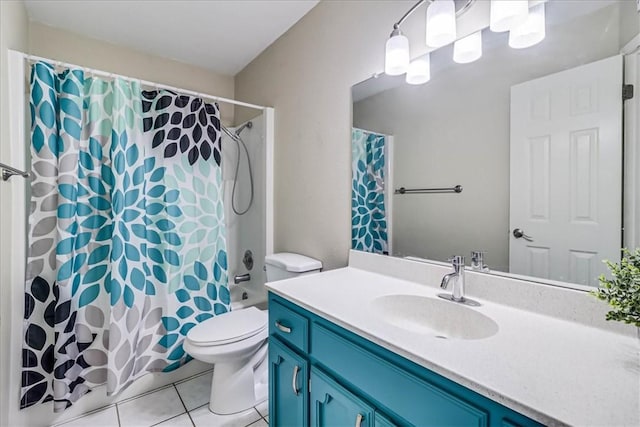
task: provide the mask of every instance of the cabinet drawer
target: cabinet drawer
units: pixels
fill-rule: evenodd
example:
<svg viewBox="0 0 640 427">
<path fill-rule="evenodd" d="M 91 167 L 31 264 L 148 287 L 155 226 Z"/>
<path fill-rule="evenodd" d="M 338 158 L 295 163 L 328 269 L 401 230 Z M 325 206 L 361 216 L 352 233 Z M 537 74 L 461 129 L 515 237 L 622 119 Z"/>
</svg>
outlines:
<svg viewBox="0 0 640 427">
<path fill-rule="evenodd" d="M 269 303 L 269 334 L 273 336 L 277 336 L 283 341 L 289 344 L 304 352 L 308 351 L 309 343 L 309 320 L 305 317 L 291 310 L 283 305 L 272 299 Z"/>
<path fill-rule="evenodd" d="M 418 426 L 432 425 L 445 426 L 488 426 L 489 412 L 475 406 L 453 394 L 406 372 L 387 361 L 374 355 L 318 324 L 314 323 L 311 346 L 311 355 L 315 361 L 326 367 L 370 397 L 372 401 L 383 403 L 385 409 L 400 416 L 409 423 Z"/>
</svg>

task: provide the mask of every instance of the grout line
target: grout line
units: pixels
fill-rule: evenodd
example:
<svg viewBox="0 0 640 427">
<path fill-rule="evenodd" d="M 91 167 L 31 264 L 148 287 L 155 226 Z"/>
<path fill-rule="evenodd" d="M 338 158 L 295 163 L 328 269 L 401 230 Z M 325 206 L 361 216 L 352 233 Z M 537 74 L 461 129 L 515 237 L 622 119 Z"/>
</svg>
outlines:
<svg viewBox="0 0 640 427">
<path fill-rule="evenodd" d="M 116 410 L 117 419 L 118 423 L 118 427 L 121 427 L 121 424 L 118 405 L 119 404 L 115 404 Z"/>
<path fill-rule="evenodd" d="M 192 426 L 196 427 L 195 426 L 195 422 L 193 420 L 189 411 L 187 411 L 187 415 L 189 418 L 191 422 Z"/>
<path fill-rule="evenodd" d="M 67 424 L 94 414 L 100 412 L 109 408 L 112 406 L 117 406 L 115 405 L 117 404 L 113 403 L 95 409 L 85 413 L 83 413 L 75 417 L 69 419 L 61 423 L 51 425 L 51 427 L 61 427 Z"/>
<path fill-rule="evenodd" d="M 260 421 L 264 421 L 264 418 L 260 417 L 260 418 L 256 420 L 250 424 L 245 427 L 257 426 Z"/>
<path fill-rule="evenodd" d="M 205 406 L 208 406 L 210 402 L 208 402 L 192 409 L 191 411 L 194 411 L 201 408 Z"/>
<path fill-rule="evenodd" d="M 153 427 L 166 422 L 182 416 L 186 413 L 181 413 L 179 414 L 174 416 L 170 418 L 166 419 L 163 420 L 150 426 L 151 427 Z"/>
<path fill-rule="evenodd" d="M 172 382 L 169 384 L 165 385 L 148 391 L 116 402 L 116 404 L 123 404 L 137 399 L 148 395 L 168 388 L 173 386 Z"/>
<path fill-rule="evenodd" d="M 186 378 L 180 380 L 173 383 L 174 384 L 180 384 L 186 382 L 190 380 L 213 372 L 213 369 L 208 369 L 208 370 L 198 373 Z"/>
<path fill-rule="evenodd" d="M 185 410 L 187 415 L 189 418 L 192 425 L 193 426 L 195 426 L 195 424 L 188 409 L 187 408 L 185 403 L 176 386 L 176 383 L 174 383 L 172 384 L 183 406 Z"/>
<path fill-rule="evenodd" d="M 182 404 L 185 411 L 186 412 L 188 412 L 188 410 L 184 401 L 177 388 L 175 383 L 172 384 L 172 385 L 178 396 L 181 403 Z"/>
</svg>

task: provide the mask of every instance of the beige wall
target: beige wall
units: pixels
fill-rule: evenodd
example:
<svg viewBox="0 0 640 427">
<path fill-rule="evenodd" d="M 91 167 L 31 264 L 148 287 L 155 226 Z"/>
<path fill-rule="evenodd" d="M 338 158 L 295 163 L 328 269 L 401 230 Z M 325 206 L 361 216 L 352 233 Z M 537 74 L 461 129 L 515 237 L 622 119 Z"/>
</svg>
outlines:
<svg viewBox="0 0 640 427">
<path fill-rule="evenodd" d="M 9 240 L 12 222 L 11 191 L 17 189 L 24 189 L 19 177 L 9 182 L 0 181 L 0 350 L 0 425 L 4 426 L 9 425 L 9 408 L 16 406 L 19 398 L 16 394 L 10 392 L 10 382 L 19 379 L 19 375 L 9 374 L 16 372 L 17 366 L 10 366 L 19 362 L 15 359 L 11 360 L 12 356 L 19 356 L 19 352 L 10 352 L 9 340 L 12 328 L 21 328 L 20 316 L 10 316 L 16 312 L 11 309 L 10 290 L 10 280 L 12 257 L 24 257 L 24 254 L 13 253 Z M 11 163 L 11 142 L 9 138 L 9 109 L 7 68 L 7 50 L 12 49 L 24 51 L 28 48 L 28 21 L 25 8 L 21 2 L 15 1 L 0 1 L 0 161 Z"/>
<path fill-rule="evenodd" d="M 299 252 L 322 260 L 328 269 L 346 266 L 350 242 L 350 170 L 351 86 L 382 70 L 384 61 L 384 45 L 394 23 L 411 5 L 413 1 L 322 1 L 300 21 L 236 76 L 236 97 L 246 101 L 275 107 L 275 250 Z M 412 35 L 410 28 L 414 21 L 424 29 L 424 20 L 415 18 L 406 28 L 411 40 L 423 41 L 419 33 Z"/>
<path fill-rule="evenodd" d="M 234 77 L 216 73 L 209 70 L 180 62 L 143 53 L 138 51 L 48 26 L 39 23 L 31 22 L 29 26 L 29 53 L 35 55 L 67 62 L 87 67 L 195 91 L 228 98 L 234 98 Z M 229 124 L 233 122 L 233 105 L 221 104 L 222 123 Z"/>
</svg>

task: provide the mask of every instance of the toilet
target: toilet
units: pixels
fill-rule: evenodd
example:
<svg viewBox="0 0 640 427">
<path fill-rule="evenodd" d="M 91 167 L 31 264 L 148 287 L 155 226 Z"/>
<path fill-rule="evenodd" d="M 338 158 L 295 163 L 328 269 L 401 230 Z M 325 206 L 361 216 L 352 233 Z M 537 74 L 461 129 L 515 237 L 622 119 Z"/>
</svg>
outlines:
<svg viewBox="0 0 640 427">
<path fill-rule="evenodd" d="M 267 311 L 252 306 L 229 312 L 206 320 L 191 329 L 188 333 L 183 346 L 184 350 L 195 359 L 214 365 L 212 384 L 209 408 L 214 414 L 227 415 L 244 411 L 268 399 L 268 366 L 267 362 L 268 316 Z M 265 257 L 266 277 L 269 282 L 320 272 L 322 265 L 320 261 L 303 255 L 292 253 L 276 253 Z"/>
</svg>

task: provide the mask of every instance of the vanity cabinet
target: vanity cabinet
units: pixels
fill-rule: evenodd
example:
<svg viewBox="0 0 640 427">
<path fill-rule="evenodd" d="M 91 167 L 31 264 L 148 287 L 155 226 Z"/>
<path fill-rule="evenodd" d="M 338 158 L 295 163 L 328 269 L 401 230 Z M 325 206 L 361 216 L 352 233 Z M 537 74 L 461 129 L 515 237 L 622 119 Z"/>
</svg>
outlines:
<svg viewBox="0 0 640 427">
<path fill-rule="evenodd" d="M 303 426 L 308 425 L 309 414 L 309 372 L 307 360 L 274 339 L 270 339 L 269 346 L 269 396 L 278 396 L 277 399 L 270 399 L 270 424 L 280 426 Z"/>
<path fill-rule="evenodd" d="M 270 422 L 272 426 L 349 426 L 372 427 L 409 426 L 495 426 L 524 427 L 541 425 L 532 420 L 367 340 L 270 292 L 269 296 L 270 370 Z"/>
<path fill-rule="evenodd" d="M 311 425 L 315 427 L 332 426 L 343 426 L 374 427 L 374 409 L 363 400 L 340 385 L 330 377 L 317 368 L 312 367 L 311 372 L 311 381 L 312 387 L 310 392 L 311 402 Z"/>
</svg>

